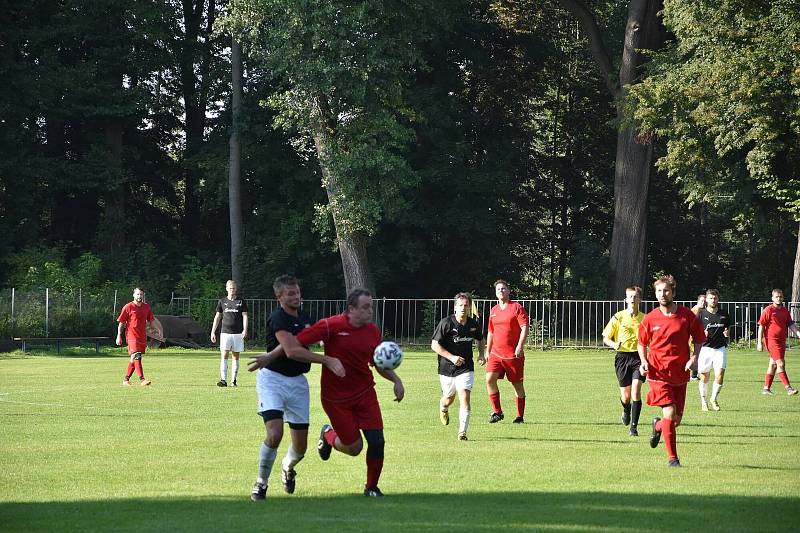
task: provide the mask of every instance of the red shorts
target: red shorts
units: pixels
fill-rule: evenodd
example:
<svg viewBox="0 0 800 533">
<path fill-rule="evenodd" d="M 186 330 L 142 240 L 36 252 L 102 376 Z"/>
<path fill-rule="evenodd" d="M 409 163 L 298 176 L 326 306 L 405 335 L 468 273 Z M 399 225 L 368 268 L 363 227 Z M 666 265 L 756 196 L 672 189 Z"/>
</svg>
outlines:
<svg viewBox="0 0 800 533">
<path fill-rule="evenodd" d="M 783 342 L 771 339 L 765 339 L 766 347 L 772 360 L 781 360 L 785 359 L 785 355 L 786 347 L 785 341 Z"/>
<path fill-rule="evenodd" d="M 681 417 L 684 413 L 687 384 L 675 385 L 659 381 L 652 381 L 648 380 L 649 390 L 646 399 L 647 405 L 654 406 L 663 407 L 671 404 L 674 405 L 677 416 Z"/>
<path fill-rule="evenodd" d="M 358 398 L 345 402 L 332 402 L 322 399 L 322 406 L 339 438 L 343 444 L 350 445 L 360 438 L 360 430 L 372 430 L 383 429 L 383 424 L 381 412 L 375 389 L 370 388 Z"/>
<path fill-rule="evenodd" d="M 128 348 L 128 354 L 131 355 L 136 352 L 145 353 L 147 347 L 147 343 L 145 342 L 138 341 L 134 339 L 126 339 Z"/>
<path fill-rule="evenodd" d="M 507 377 L 509 382 L 522 382 L 524 378 L 524 358 L 512 358 L 506 359 L 495 356 L 490 356 L 487 363 L 486 368 L 486 373 L 498 373 L 498 380 Z"/>
</svg>

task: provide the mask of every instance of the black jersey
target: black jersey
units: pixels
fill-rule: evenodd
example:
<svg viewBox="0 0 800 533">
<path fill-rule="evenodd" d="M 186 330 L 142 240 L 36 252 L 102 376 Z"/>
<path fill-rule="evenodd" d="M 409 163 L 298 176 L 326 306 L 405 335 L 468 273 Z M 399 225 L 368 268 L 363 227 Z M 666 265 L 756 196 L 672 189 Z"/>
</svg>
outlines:
<svg viewBox="0 0 800 533">
<path fill-rule="evenodd" d="M 239 334 L 243 332 L 243 313 L 247 313 L 247 308 L 246 303 L 242 300 L 231 300 L 226 297 L 219 300 L 215 311 L 222 314 L 222 325 L 221 332 L 228 334 Z"/>
<path fill-rule="evenodd" d="M 706 308 L 702 308 L 698 313 L 698 318 L 702 324 L 706 334 L 706 340 L 702 345 L 708 347 L 717 349 L 726 346 L 728 342 L 728 338 L 724 336 L 724 330 L 730 327 L 730 315 L 719 306 L 716 313 L 709 312 Z"/>
<path fill-rule="evenodd" d="M 311 319 L 304 311 L 299 311 L 297 318 L 289 314 L 280 307 L 269 316 L 267 323 L 267 333 L 266 338 L 267 352 L 274 349 L 280 344 L 276 336 L 276 332 L 281 331 L 287 331 L 293 335 L 297 334 L 313 322 Z M 297 376 L 306 373 L 310 370 L 310 363 L 300 362 L 283 356 L 278 358 L 266 367 L 270 370 L 288 376 Z"/>
<path fill-rule="evenodd" d="M 441 320 L 434 331 L 433 338 L 450 353 L 462 357 L 465 361 L 464 365 L 458 366 L 438 355 L 438 371 L 440 375 L 453 377 L 463 373 L 474 371 L 474 363 L 472 350 L 473 342 L 482 340 L 483 336 L 480 326 L 476 320 L 468 317 L 466 323 L 462 325 L 456 320 L 455 315 L 451 315 Z"/>
</svg>

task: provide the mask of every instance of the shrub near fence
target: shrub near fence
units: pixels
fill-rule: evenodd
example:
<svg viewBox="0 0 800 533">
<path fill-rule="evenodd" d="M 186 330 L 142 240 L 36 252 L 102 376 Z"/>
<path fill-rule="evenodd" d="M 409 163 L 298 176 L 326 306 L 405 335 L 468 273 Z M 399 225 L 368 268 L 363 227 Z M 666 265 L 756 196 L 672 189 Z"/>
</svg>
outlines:
<svg viewBox="0 0 800 533">
<path fill-rule="evenodd" d="M 121 307 L 130 300 L 130 294 L 114 291 L 86 295 L 82 290 L 58 293 L 46 290 L 22 292 L 4 288 L 0 293 L 0 335 L 5 338 L 20 336 L 35 337 L 54 336 L 112 336 L 116 330 L 116 319 Z M 527 345 L 540 348 L 598 348 L 602 346 L 602 329 L 614 313 L 625 308 L 623 301 L 519 300 L 530 316 L 530 327 Z M 437 322 L 454 311 L 452 299 L 399 299 L 375 298 L 375 321 L 385 337 L 405 345 L 427 346 Z M 758 316 L 768 302 L 720 302 L 732 317 L 731 342 L 737 345 L 751 347 L 755 344 Z M 178 297 L 173 295 L 169 302 L 151 302 L 155 313 L 190 316 L 210 333 L 217 299 Z M 257 346 L 265 343 L 268 316 L 279 306 L 275 299 L 246 298 L 249 322 L 249 336 Z M 342 312 L 345 308 L 345 300 L 307 300 L 303 302 L 303 309 L 315 320 Z M 488 315 L 496 300 L 476 299 L 475 303 L 484 332 L 487 327 Z M 642 302 L 642 311 L 647 312 L 658 304 L 653 301 Z M 790 307 L 796 315 L 800 304 L 792 303 Z M 678 302 L 691 307 L 693 301 Z"/>
</svg>

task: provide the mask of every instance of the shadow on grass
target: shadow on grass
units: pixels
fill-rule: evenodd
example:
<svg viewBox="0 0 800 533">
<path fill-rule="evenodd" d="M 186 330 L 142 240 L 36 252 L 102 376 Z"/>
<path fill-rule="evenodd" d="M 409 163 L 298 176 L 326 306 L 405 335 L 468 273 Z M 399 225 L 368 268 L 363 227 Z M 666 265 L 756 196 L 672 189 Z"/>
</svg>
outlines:
<svg viewBox="0 0 800 533">
<path fill-rule="evenodd" d="M 572 531 L 638 531 L 642 530 L 687 531 L 698 529 L 700 512 L 703 530 L 738 531 L 789 531 L 800 521 L 800 498 L 652 494 L 593 493 L 589 492 L 542 493 L 522 492 L 389 494 L 382 500 L 369 499 L 359 495 L 316 497 L 270 495 L 265 502 L 252 503 L 246 498 L 195 498 L 131 499 L 69 502 L 0 503 L 0 515 L 4 531 L 257 531 L 377 531 L 494 531 L 502 529 L 517 531 L 561 530 Z M 665 483 L 679 483 L 680 474 L 665 476 Z"/>
</svg>

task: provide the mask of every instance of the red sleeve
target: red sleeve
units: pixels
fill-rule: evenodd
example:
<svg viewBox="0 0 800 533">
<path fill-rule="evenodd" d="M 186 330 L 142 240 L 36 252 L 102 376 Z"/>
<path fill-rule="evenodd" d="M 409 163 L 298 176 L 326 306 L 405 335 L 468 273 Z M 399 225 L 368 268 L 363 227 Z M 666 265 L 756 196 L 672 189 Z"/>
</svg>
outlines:
<svg viewBox="0 0 800 533">
<path fill-rule="evenodd" d="M 127 305 L 127 303 L 122 309 L 117 321 L 121 323 L 127 324 L 129 320 L 129 309 Z"/>
<path fill-rule="evenodd" d="M 328 319 L 322 319 L 312 325 L 305 328 L 296 335 L 298 342 L 304 346 L 309 346 L 317 343 L 321 341 L 326 341 L 329 337 L 329 329 Z"/>
<path fill-rule="evenodd" d="M 529 318 L 523 306 L 519 304 L 518 305 L 517 320 L 520 327 L 524 327 L 529 325 Z"/>
<path fill-rule="evenodd" d="M 647 317 L 645 317 L 640 324 L 638 330 L 638 344 L 644 346 L 648 346 L 650 341 L 649 328 L 649 322 Z"/>
<path fill-rule="evenodd" d="M 693 316 L 693 320 L 690 318 L 690 333 L 695 345 L 701 345 L 706 339 L 705 332 L 702 323 L 698 317 Z"/>
<path fill-rule="evenodd" d="M 769 318 L 769 307 L 765 307 L 762 312 L 758 321 L 758 324 L 765 327 L 768 326 L 769 322 L 770 322 Z"/>
<path fill-rule="evenodd" d="M 494 328 L 492 318 L 490 313 L 490 315 L 488 323 L 488 332 L 493 334 L 494 332 Z"/>
<path fill-rule="evenodd" d="M 152 308 L 149 308 L 148 311 L 148 316 L 146 320 L 149 322 L 150 321 L 154 321 L 155 319 L 155 317 L 152 311 Z"/>
</svg>

